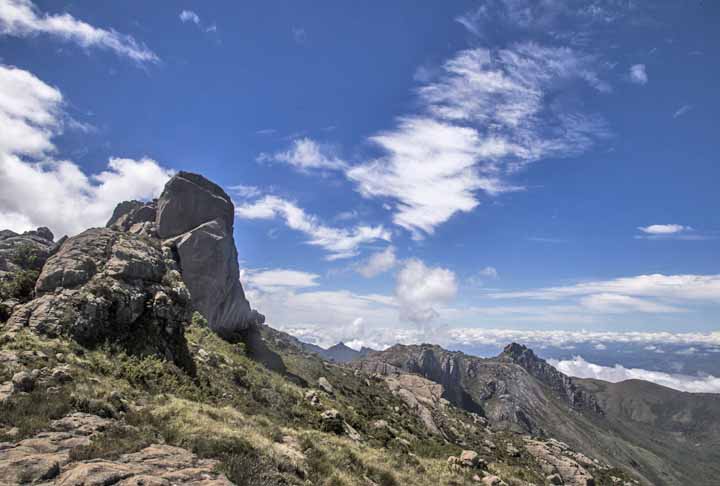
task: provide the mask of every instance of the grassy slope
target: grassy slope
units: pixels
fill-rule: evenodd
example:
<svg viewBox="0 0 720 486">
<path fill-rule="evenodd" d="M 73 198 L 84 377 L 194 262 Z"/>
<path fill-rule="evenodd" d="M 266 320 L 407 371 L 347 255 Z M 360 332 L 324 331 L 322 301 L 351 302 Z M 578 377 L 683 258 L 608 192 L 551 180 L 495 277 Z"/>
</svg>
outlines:
<svg viewBox="0 0 720 486">
<path fill-rule="evenodd" d="M 449 406 L 441 417 L 452 443 L 428 434 L 413 412 L 391 394 L 383 382 L 356 375 L 350 369 L 330 364 L 276 340 L 269 346 L 282 355 L 283 373 L 271 371 L 250 357 L 246 345 L 225 342 L 197 321 L 186 332 L 191 353 L 198 367 L 195 377 L 156 357 L 136 358 L 108 348 L 86 350 L 73 342 L 61 339 L 45 339 L 24 331 L 12 338 L 0 338 L 0 350 L 19 355 L 22 365 L 0 366 L 0 379 L 7 381 L 15 370 L 68 365 L 73 380 L 52 393 L 42 387 L 30 395 L 14 397 L 0 406 L 1 425 L 18 427 L 22 438 L 44 429 L 50 420 L 76 410 L 117 418 L 119 424 L 96 438 L 90 446 L 72 451 L 74 459 L 112 458 L 158 441 L 185 447 L 200 455 L 221 459 L 221 468 L 236 484 L 395 485 L 404 484 L 453 485 L 472 484 L 473 471 L 452 471 L 445 460 L 463 448 L 479 450 L 488 433 L 475 425 L 471 414 Z M 502 432 L 491 436 L 498 448 L 486 458 L 509 484 L 543 484 L 540 468 L 529 456 L 511 457 L 504 452 L 508 443 L 521 444 L 520 436 Z M 339 410 L 347 422 L 361 434 L 361 442 L 323 430 L 320 413 L 331 408 Z M 333 395 L 320 393 L 321 408 L 313 406 L 304 396 L 322 375 L 336 388 Z M 598 476 L 598 484 L 610 484 L 606 478 L 623 474 L 611 470 Z M 372 423 L 381 419 L 388 422 L 389 428 L 374 429 Z"/>
</svg>

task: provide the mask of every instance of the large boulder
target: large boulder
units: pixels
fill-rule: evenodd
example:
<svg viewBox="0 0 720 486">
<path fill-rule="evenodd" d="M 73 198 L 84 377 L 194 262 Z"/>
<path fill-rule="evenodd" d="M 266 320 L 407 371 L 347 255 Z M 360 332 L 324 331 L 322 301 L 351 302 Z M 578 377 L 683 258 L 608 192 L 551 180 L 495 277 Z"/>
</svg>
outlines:
<svg viewBox="0 0 720 486">
<path fill-rule="evenodd" d="M 211 328 L 223 336 L 231 336 L 255 323 L 263 323 L 264 317 L 250 308 L 239 280 L 239 270 L 237 252 L 233 236 L 234 207 L 231 199 L 220 187 L 199 175 L 181 171 L 169 181 L 157 202 L 157 212 L 156 223 L 157 233 L 178 257 L 183 279 L 191 294 L 193 307 L 207 319 Z"/>
<path fill-rule="evenodd" d="M 174 237 L 192 230 L 207 222 L 218 219 L 223 227 L 229 230 L 231 236 L 234 218 L 234 206 L 230 198 L 221 187 L 213 183 L 200 175 L 187 172 L 178 172 L 166 185 L 157 203 L 157 223 L 159 236 L 164 239 Z"/>
<path fill-rule="evenodd" d="M 37 298 L 16 308 L 7 323 L 10 328 L 28 327 L 39 333 L 50 335 L 66 335 L 89 347 L 107 342 L 123 347 L 134 354 L 159 354 L 183 366 L 191 366 L 184 336 L 184 326 L 189 321 L 192 310 L 189 293 L 179 273 L 177 264 L 171 251 L 162 247 L 159 240 L 136 235 L 110 228 L 94 228 L 66 240 L 59 250 L 47 260 L 34 288 Z"/>
<path fill-rule="evenodd" d="M 48 228 L 42 227 L 35 230 L 19 234 L 9 230 L 0 230 L 0 322 L 6 321 L 16 306 L 29 300 L 33 297 L 33 290 L 40 270 L 49 256 L 55 249 L 54 236 Z"/>
</svg>

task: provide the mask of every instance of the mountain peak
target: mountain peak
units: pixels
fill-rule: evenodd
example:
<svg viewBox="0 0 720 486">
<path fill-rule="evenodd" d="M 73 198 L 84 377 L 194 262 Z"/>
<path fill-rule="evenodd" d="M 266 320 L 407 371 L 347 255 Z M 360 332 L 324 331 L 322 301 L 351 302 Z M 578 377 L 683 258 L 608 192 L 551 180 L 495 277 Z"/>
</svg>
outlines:
<svg viewBox="0 0 720 486">
<path fill-rule="evenodd" d="M 513 342 L 513 343 L 506 345 L 500 356 L 510 359 L 510 360 L 519 364 L 536 362 L 541 360 L 532 350 L 526 346 L 518 343 Z"/>
</svg>

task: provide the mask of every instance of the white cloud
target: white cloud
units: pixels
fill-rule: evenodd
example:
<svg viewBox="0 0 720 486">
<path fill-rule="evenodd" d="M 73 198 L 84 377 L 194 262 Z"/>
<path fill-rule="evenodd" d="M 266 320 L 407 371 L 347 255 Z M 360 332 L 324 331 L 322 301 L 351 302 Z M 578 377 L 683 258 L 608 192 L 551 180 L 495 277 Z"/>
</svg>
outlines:
<svg viewBox="0 0 720 486">
<path fill-rule="evenodd" d="M 681 225 L 677 224 L 655 224 L 644 227 L 638 227 L 638 229 L 644 233 L 654 235 L 663 235 L 676 234 L 681 232 L 688 231 L 692 229 L 688 226 Z"/>
<path fill-rule="evenodd" d="M 263 193 L 259 188 L 255 186 L 245 185 L 236 185 L 228 187 L 230 191 L 242 198 L 246 199 L 250 199 L 258 197 Z"/>
<path fill-rule="evenodd" d="M 497 278 L 499 276 L 497 271 L 495 267 L 489 266 L 488 266 L 479 271 L 479 275 L 484 276 L 482 277 Z"/>
<path fill-rule="evenodd" d="M 342 341 L 358 347 L 364 345 L 383 348 L 400 341 L 404 341 L 407 335 L 417 335 L 417 329 L 404 329 L 399 321 L 395 299 L 389 296 L 374 294 L 359 294 L 344 290 L 325 291 L 301 290 L 294 288 L 275 288 L 268 292 L 250 286 L 246 291 L 248 298 L 266 317 L 266 322 L 272 327 L 286 331 L 304 340 L 324 346 L 329 346 Z"/>
<path fill-rule="evenodd" d="M 648 76 L 646 70 L 646 66 L 643 64 L 636 64 L 630 67 L 629 77 L 630 81 L 636 84 L 645 85 L 648 81 Z"/>
<path fill-rule="evenodd" d="M 487 266 L 479 271 L 476 275 L 473 275 L 468 278 L 467 281 L 470 285 L 477 286 L 482 286 L 487 279 L 495 279 L 499 278 L 499 275 L 497 269 L 491 266 Z"/>
<path fill-rule="evenodd" d="M 200 23 L 200 18 L 194 11 L 184 10 L 179 14 L 179 19 L 184 23 L 190 22 L 199 25 Z"/>
<path fill-rule="evenodd" d="M 238 217 L 246 219 L 273 219 L 277 217 L 284 219 L 286 225 L 292 229 L 306 234 L 309 238 L 308 244 L 321 247 L 330 253 L 326 258 L 332 260 L 351 257 L 357 255 L 359 246 L 379 240 L 391 241 L 391 233 L 381 226 L 358 225 L 351 229 L 332 227 L 321 224 L 317 217 L 307 214 L 304 210 L 293 203 L 275 196 L 266 196 L 253 202 L 236 206 L 235 212 Z"/>
<path fill-rule="evenodd" d="M 526 344 L 547 345 L 561 347 L 584 343 L 599 343 L 642 344 L 657 350 L 660 345 L 720 345 L 720 332 L 702 333 L 679 333 L 646 331 L 642 332 L 632 332 L 572 330 L 546 330 L 495 328 L 478 328 L 459 327 L 448 330 L 449 337 L 455 342 L 463 345 L 486 344 L 491 344 L 502 346 L 510 342 L 518 342 Z"/>
<path fill-rule="evenodd" d="M 599 293 L 586 296 L 580 299 L 580 304 L 593 312 L 606 313 L 622 313 L 629 312 L 658 313 L 683 312 L 684 309 L 679 308 L 625 295 L 606 293 Z"/>
<path fill-rule="evenodd" d="M 681 391 L 697 393 L 720 393 L 720 378 L 711 375 L 703 376 L 693 376 L 653 371 L 636 368 L 626 368 L 618 364 L 613 367 L 602 366 L 585 361 L 580 355 L 571 360 L 548 360 L 548 362 L 560 371 L 568 375 L 581 378 L 590 378 L 608 381 L 614 383 L 632 379 L 648 381 Z"/>
<path fill-rule="evenodd" d="M 203 23 L 200 18 L 198 14 L 193 11 L 189 10 L 182 10 L 180 14 L 179 13 L 179 18 L 182 23 L 191 23 L 195 25 L 202 30 L 209 33 L 217 31 L 217 25 L 213 24 L 207 27 L 203 27 Z"/>
<path fill-rule="evenodd" d="M 55 36 L 67 41 L 74 42 L 85 48 L 98 48 L 110 50 L 121 56 L 125 56 L 137 62 L 157 62 L 158 58 L 156 54 L 130 36 L 121 34 L 113 30 L 98 28 L 77 19 L 67 13 L 54 15 L 48 14 L 41 14 L 31 0 L 0 0 L 0 34 L 21 37 L 25 37 L 43 34 Z"/>
<path fill-rule="evenodd" d="M 653 298 L 660 298 L 678 301 L 697 301 L 720 302 L 720 275 L 674 275 L 652 274 L 608 280 L 585 282 L 567 286 L 542 288 L 537 290 L 505 292 L 489 294 L 492 298 L 525 298 L 547 300 L 555 300 L 568 297 L 598 294 L 611 294 Z"/>
<path fill-rule="evenodd" d="M 683 105 L 674 112 L 673 117 L 674 118 L 678 118 L 686 114 L 690 111 L 692 110 L 693 106 L 688 104 L 684 104 L 686 105 Z"/>
<path fill-rule="evenodd" d="M 590 147 L 596 138 L 606 136 L 608 132 L 600 120 L 580 113 L 568 112 L 548 101 L 561 84 L 566 91 L 572 81 L 580 81 L 602 91 L 607 88 L 592 68 L 594 59 L 568 48 L 551 48 L 532 43 L 519 43 L 504 49 L 493 50 L 481 48 L 462 50 L 445 63 L 438 79 L 421 86 L 418 91 L 424 113 L 400 117 L 397 127 L 369 138 L 383 152 L 380 157 L 352 167 L 347 172 L 347 177 L 357 183 L 359 191 L 366 197 L 388 198 L 394 205 L 394 222 L 420 238 L 459 212 L 470 212 L 479 205 L 478 190 L 490 196 L 522 189 L 508 182 L 509 175 L 529 163 L 550 156 L 562 157 L 580 153 Z"/>
<path fill-rule="evenodd" d="M 92 226 L 103 226 L 118 202 L 129 199 L 148 199 L 158 195 L 172 173 L 149 158 L 139 160 L 111 158 L 105 171 L 88 176 L 73 162 L 50 157 L 55 149 L 52 138 L 61 132 L 66 118 L 62 111 L 63 101 L 62 94 L 27 71 L 0 65 L 0 188 L 0 228 L 24 231 L 46 225 L 56 234 L 74 234 Z"/>
<path fill-rule="evenodd" d="M 415 259 L 408 259 L 403 265 L 397 276 L 395 293 L 400 307 L 401 318 L 407 320 L 418 323 L 426 323 L 436 318 L 439 314 L 435 308 L 439 304 L 445 303 L 454 298 L 457 293 L 457 285 L 455 275 L 452 271 L 439 267 L 427 267 L 422 261 Z"/>
<path fill-rule="evenodd" d="M 356 271 L 367 278 L 371 278 L 392 269 L 397 264 L 397 259 L 395 253 L 395 249 L 393 246 L 389 246 L 384 250 L 373 254 L 365 261 L 361 264 L 355 267 Z"/>
<path fill-rule="evenodd" d="M 286 269 L 257 270 L 246 269 L 241 272 L 241 281 L 249 288 L 255 288 L 265 292 L 269 292 L 276 291 L 281 289 L 302 288 L 314 287 L 319 285 L 317 281 L 320 277 L 318 274 Z"/>
<path fill-rule="evenodd" d="M 272 154 L 262 153 L 258 156 L 258 160 L 262 162 L 272 161 L 286 163 L 299 170 L 304 171 L 312 169 L 342 170 L 347 165 L 344 161 L 332 155 L 329 147 L 322 146 L 313 140 L 308 138 L 303 138 L 294 140 L 289 150 Z"/>
</svg>

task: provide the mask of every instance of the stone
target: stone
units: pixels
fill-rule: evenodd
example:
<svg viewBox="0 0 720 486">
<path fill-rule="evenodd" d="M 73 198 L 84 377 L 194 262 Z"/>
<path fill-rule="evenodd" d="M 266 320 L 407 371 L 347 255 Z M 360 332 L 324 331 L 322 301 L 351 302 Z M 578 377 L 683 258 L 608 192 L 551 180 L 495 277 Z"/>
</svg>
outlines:
<svg viewBox="0 0 720 486">
<path fill-rule="evenodd" d="M 16 372 L 12 377 L 13 391 L 16 392 L 30 392 L 34 389 L 36 378 L 33 377 L 32 374 L 26 371 Z"/>
<path fill-rule="evenodd" d="M 189 322 L 192 310 L 189 293 L 175 268 L 177 264 L 170 253 L 164 254 L 159 241 L 108 228 L 93 228 L 67 240 L 57 252 L 48 259 L 36 283 L 34 300 L 16 307 L 7 325 L 17 329 L 26 327 L 38 333 L 52 337 L 63 335 L 73 338 L 85 346 L 95 346 L 107 341 L 119 345 L 132 354 L 157 354 L 187 369 L 191 363 L 184 336 L 184 328 Z"/>
<path fill-rule="evenodd" d="M 51 375 L 52 380 L 57 383 L 63 384 L 69 382 L 73 380 L 73 378 L 65 367 L 61 367 L 54 369 Z"/>
<path fill-rule="evenodd" d="M 462 465 L 466 467 L 473 468 L 478 467 L 480 463 L 480 457 L 477 452 L 470 450 L 463 450 L 459 458 Z"/>
<path fill-rule="evenodd" d="M 327 379 L 324 377 L 320 377 L 318 380 L 318 386 L 324 391 L 329 394 L 333 394 L 334 393 L 334 389 Z"/>
<path fill-rule="evenodd" d="M 309 402 L 310 402 L 310 404 L 314 406 L 318 406 L 320 405 L 320 401 L 317 390 L 309 390 L 305 395 L 305 400 Z"/>
<path fill-rule="evenodd" d="M 156 222 L 157 234 L 178 258 L 183 279 L 191 295 L 193 307 L 207 320 L 211 329 L 229 338 L 252 325 L 264 323 L 264 316 L 251 309 L 239 279 L 238 257 L 233 236 L 234 208 L 231 198 L 220 187 L 199 175 L 181 171 L 169 181 L 158 201 Z"/>
<path fill-rule="evenodd" d="M 155 202 L 145 203 L 138 201 L 124 201 L 117 205 L 111 217 L 105 227 L 119 229 L 125 231 L 129 231 L 133 226 L 145 223 L 154 223 L 157 212 L 157 206 Z"/>
<path fill-rule="evenodd" d="M 549 485 L 563 485 L 564 483 L 562 478 L 559 474 L 555 473 L 546 477 L 546 483 Z"/>
<path fill-rule="evenodd" d="M 341 434 L 345 432 L 344 424 L 344 420 L 342 416 L 338 410 L 334 409 L 324 411 L 321 415 L 321 427 L 324 431 L 328 432 L 332 432 L 337 434 Z"/>
<path fill-rule="evenodd" d="M 482 478 L 482 483 L 486 486 L 502 486 L 506 484 L 505 482 L 501 480 L 498 476 L 492 475 L 486 475 L 486 476 Z"/>
<path fill-rule="evenodd" d="M 234 220 L 234 206 L 231 199 L 223 189 L 200 175 L 181 171 L 172 178 L 166 185 L 157 203 L 157 216 L 156 220 L 159 236 L 164 239 L 170 238 L 190 231 L 210 221 L 217 219 L 224 228 L 232 228 Z"/>
</svg>

